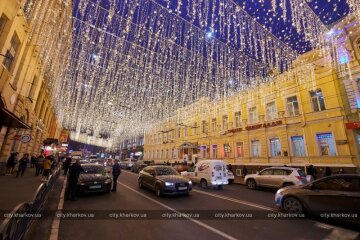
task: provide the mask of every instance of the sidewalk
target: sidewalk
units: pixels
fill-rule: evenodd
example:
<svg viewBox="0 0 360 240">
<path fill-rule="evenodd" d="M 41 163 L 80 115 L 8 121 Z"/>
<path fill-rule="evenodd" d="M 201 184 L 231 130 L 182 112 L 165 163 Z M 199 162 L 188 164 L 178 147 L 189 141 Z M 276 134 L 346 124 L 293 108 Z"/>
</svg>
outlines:
<svg viewBox="0 0 360 240">
<path fill-rule="evenodd" d="M 35 168 L 28 167 L 25 172 L 23 176 L 16 178 L 16 173 L 10 176 L 11 175 L 0 176 L 0 191 L 1 195 L 0 200 L 0 210 L 11 210 L 15 208 L 19 204 L 23 202 L 27 202 L 31 201 L 37 189 L 42 182 L 41 179 L 42 176 L 35 177 Z"/>
<path fill-rule="evenodd" d="M 238 184 L 245 185 L 244 181 L 244 177 L 239 177 L 235 176 L 234 183 L 234 184 Z"/>
</svg>

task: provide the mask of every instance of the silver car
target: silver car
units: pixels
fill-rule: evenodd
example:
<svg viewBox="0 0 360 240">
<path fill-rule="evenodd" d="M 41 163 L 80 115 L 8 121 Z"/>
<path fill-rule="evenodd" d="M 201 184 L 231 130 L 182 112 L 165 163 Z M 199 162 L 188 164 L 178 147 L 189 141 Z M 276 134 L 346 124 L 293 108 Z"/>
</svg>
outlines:
<svg viewBox="0 0 360 240">
<path fill-rule="evenodd" d="M 270 167 L 263 170 L 256 174 L 250 174 L 246 176 L 244 180 L 249 189 L 255 189 L 260 186 L 265 187 L 275 188 L 279 188 L 294 185 L 303 185 L 308 183 L 307 178 L 306 180 L 306 175 L 301 169 L 289 167 Z"/>
</svg>

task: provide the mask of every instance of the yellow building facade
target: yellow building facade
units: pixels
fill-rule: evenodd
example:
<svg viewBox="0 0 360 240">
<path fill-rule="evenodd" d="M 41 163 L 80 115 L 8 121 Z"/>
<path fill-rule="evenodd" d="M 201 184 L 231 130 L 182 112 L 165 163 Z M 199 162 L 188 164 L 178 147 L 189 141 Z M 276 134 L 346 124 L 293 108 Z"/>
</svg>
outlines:
<svg viewBox="0 0 360 240">
<path fill-rule="evenodd" d="M 1 106 L 0 125 L 1 129 L 0 136 L 0 162 L 4 164 L 11 152 L 27 153 L 31 155 L 39 155 L 45 139 L 58 137 L 63 129 L 56 118 L 51 100 L 51 94 L 49 90 L 49 79 L 54 76 L 51 66 L 62 67 L 56 64 L 60 61 L 45 52 L 51 51 L 54 56 L 61 50 L 57 44 L 63 40 L 59 31 L 68 31 L 71 36 L 71 24 L 65 24 L 64 18 L 68 20 L 71 15 L 72 5 L 63 1 L 50 0 L 46 1 L 38 1 L 26 0 L 18 1 L 0 0 L 0 78 Z M 55 34 L 56 39 L 49 38 L 47 34 Z M 60 25 L 56 28 L 52 27 L 56 24 Z"/>
<path fill-rule="evenodd" d="M 359 149 L 360 136 L 359 129 L 351 126 L 359 122 L 359 91 L 360 71 L 359 67 L 360 53 L 360 28 L 352 25 L 354 18 L 346 21 L 341 22 L 335 29 L 346 29 L 337 36 L 338 45 L 334 48 L 336 52 L 335 61 L 340 60 L 339 68 L 328 62 L 328 53 L 321 51 L 312 51 L 300 56 L 291 72 L 275 75 L 273 81 L 250 90 L 245 91 L 222 101 L 210 101 L 210 99 L 202 99 L 176 112 L 173 117 L 149 129 L 145 134 L 144 159 L 150 159 L 160 162 L 168 161 L 172 162 L 185 160 L 189 162 L 204 159 L 222 159 L 229 164 L 235 165 L 237 175 L 241 175 L 241 171 L 244 165 L 253 172 L 265 166 L 287 165 L 292 166 L 306 166 L 312 164 L 320 168 L 330 165 L 334 170 L 347 167 L 349 172 L 359 168 Z M 340 47 L 345 49 L 347 60 L 341 54 Z M 347 70 L 343 72 L 340 67 Z"/>
</svg>

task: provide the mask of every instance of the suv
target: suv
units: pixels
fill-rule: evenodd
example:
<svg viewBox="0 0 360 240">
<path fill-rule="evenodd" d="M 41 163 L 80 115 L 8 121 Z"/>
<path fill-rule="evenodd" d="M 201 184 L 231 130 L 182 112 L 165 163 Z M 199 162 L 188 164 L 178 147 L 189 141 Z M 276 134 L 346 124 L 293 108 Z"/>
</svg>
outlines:
<svg viewBox="0 0 360 240">
<path fill-rule="evenodd" d="M 266 168 L 256 174 L 250 174 L 246 176 L 244 180 L 249 189 L 255 189 L 259 186 L 274 188 L 279 188 L 288 186 L 293 185 L 303 185 L 308 183 L 306 178 L 306 174 L 301 169 L 289 167 L 269 167 L 271 168 Z"/>
</svg>

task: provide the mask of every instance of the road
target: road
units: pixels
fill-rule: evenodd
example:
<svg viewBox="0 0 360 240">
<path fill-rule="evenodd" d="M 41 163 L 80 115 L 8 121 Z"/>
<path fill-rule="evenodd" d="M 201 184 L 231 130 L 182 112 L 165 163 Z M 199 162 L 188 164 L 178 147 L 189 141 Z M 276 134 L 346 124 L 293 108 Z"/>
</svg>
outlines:
<svg viewBox="0 0 360 240">
<path fill-rule="evenodd" d="M 308 219 L 284 220 L 277 220 L 267 216 L 267 214 L 277 214 L 277 210 L 274 206 L 274 191 L 264 190 L 254 191 L 248 189 L 244 186 L 236 185 L 225 186 L 223 190 L 202 189 L 195 187 L 189 196 L 162 197 L 158 199 L 152 191 L 144 189 L 139 189 L 137 185 L 137 175 L 124 170 L 118 181 L 118 191 L 109 193 L 84 196 L 73 202 L 66 201 L 64 205 L 64 212 L 70 211 L 74 212 L 97 213 L 93 219 L 87 217 L 82 219 L 76 218 L 61 218 L 58 239 L 62 240 L 75 238 L 81 240 L 104 239 L 155 239 L 159 240 L 166 239 L 184 239 L 195 240 L 204 239 L 208 240 L 223 239 L 354 239 L 359 237 L 358 232 L 351 230 Z M 230 211 L 236 211 L 247 214 L 245 217 L 229 218 L 221 218 L 221 214 L 234 213 Z M 110 213 L 129 213 L 131 212 L 143 214 L 134 216 L 122 215 L 118 219 L 106 217 Z M 174 213 L 192 213 L 185 218 L 179 219 L 170 218 L 171 214 L 178 216 Z M 251 218 L 249 214 L 254 214 Z"/>
</svg>

